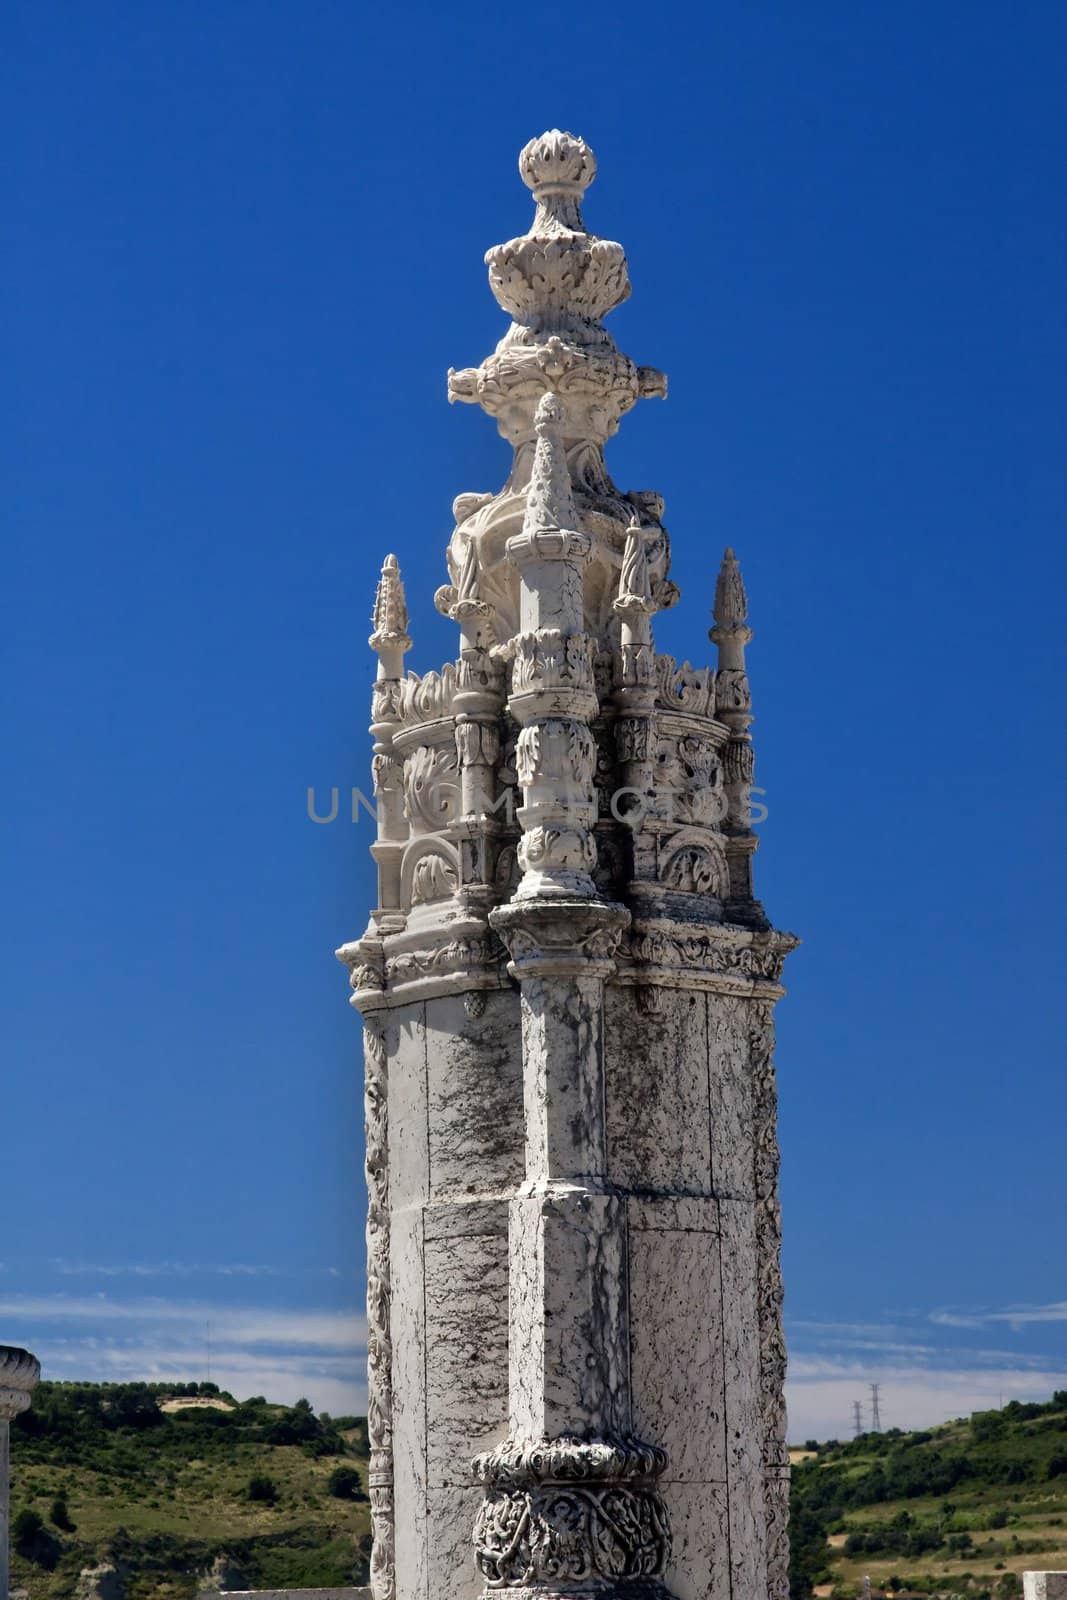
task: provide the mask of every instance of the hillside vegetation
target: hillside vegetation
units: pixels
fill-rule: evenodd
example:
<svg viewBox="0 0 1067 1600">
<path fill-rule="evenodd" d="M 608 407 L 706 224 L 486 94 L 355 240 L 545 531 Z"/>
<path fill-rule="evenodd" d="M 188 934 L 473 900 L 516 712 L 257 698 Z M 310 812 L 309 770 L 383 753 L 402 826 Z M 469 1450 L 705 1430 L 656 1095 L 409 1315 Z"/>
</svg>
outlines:
<svg viewBox="0 0 1067 1600">
<path fill-rule="evenodd" d="M 35 1392 L 33 1408 L 12 1424 L 12 1587 L 28 1590 L 32 1600 L 65 1600 L 92 1587 L 78 1578 L 84 1568 L 115 1565 L 126 1600 L 191 1600 L 201 1579 L 214 1565 L 232 1587 L 332 1586 L 366 1582 L 370 1514 L 366 1494 L 366 1428 L 363 1418 L 315 1416 L 306 1400 L 288 1408 L 257 1398 L 239 1403 L 209 1384 L 45 1384 Z M 184 1398 L 198 1402 L 193 1408 L 173 1405 Z"/>
<path fill-rule="evenodd" d="M 922 1432 L 907 1433 L 895 1429 L 842 1443 L 808 1444 L 793 1465 L 791 1600 L 807 1600 L 814 1592 L 838 1600 L 853 1600 L 868 1575 L 875 1591 L 906 1595 L 956 1595 L 972 1600 L 1013 1600 L 1022 1593 L 1021 1571 L 1067 1568 L 1067 1391 L 1059 1391 L 1048 1404 L 1010 1403 L 1001 1410 L 984 1412 Z"/>
</svg>

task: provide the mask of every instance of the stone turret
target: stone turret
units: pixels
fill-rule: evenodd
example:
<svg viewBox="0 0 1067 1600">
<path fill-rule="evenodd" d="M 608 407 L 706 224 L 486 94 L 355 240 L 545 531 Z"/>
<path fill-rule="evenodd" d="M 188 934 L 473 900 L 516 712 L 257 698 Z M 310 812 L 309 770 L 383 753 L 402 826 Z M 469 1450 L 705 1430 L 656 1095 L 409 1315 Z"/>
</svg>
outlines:
<svg viewBox="0 0 1067 1600">
<path fill-rule="evenodd" d="M 402 669 L 409 622 L 395 558 L 383 566 L 371 646 L 380 654 L 373 709 L 379 899 L 364 936 L 339 950 L 365 1022 L 371 1473 L 375 1600 L 473 1600 L 481 1593 L 692 1600 L 785 1600 L 787 1499 L 772 1011 L 792 936 L 774 932 L 753 893 L 747 599 L 733 551 L 725 554 L 713 606 L 717 672 L 656 653 L 653 617 L 678 601 L 661 496 L 616 488 L 603 449 L 638 399 L 666 396 L 666 378 L 620 353 L 603 319 L 631 293 L 624 249 L 586 231 L 581 205 L 597 164 L 585 141 L 555 130 L 525 146 L 518 167 L 537 204 L 529 232 L 487 252 L 490 288 L 512 323 L 481 366 L 449 373 L 449 399 L 479 404 L 512 447 L 511 471 L 499 492 L 460 494 L 437 608 L 458 625 L 458 659 L 422 676 Z"/>
</svg>

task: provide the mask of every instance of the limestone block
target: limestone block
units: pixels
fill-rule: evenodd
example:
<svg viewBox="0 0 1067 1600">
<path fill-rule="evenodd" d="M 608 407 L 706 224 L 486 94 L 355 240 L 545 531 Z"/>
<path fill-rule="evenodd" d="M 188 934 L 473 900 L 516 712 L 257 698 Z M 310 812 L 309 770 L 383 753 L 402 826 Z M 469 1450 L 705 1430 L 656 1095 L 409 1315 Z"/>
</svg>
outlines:
<svg viewBox="0 0 1067 1600">
<path fill-rule="evenodd" d="M 672 1532 L 672 1553 L 665 1576 L 666 1587 L 677 1600 L 731 1600 L 730 1528 L 726 1485 L 720 1483 L 678 1482 L 666 1480 L 661 1485 L 670 1516 Z"/>
<path fill-rule="evenodd" d="M 719 1247 L 718 1231 L 672 1231 L 637 1228 L 631 1209 L 630 1248 L 630 1319 L 632 1403 L 635 1429 L 640 1436 L 655 1439 L 668 1453 L 667 1479 L 687 1483 L 717 1481 L 725 1485 L 727 1474 L 724 1434 L 725 1406 Z"/>
<path fill-rule="evenodd" d="M 472 1533 L 482 1498 L 481 1488 L 475 1485 L 430 1488 L 428 1492 L 427 1530 L 430 1548 L 428 1562 L 428 1600 L 436 1600 L 445 1595 L 452 1600 L 477 1600 L 484 1591 L 484 1582 L 477 1571 L 472 1544 Z"/>
<path fill-rule="evenodd" d="M 425 1202 L 429 1197 L 429 1154 L 427 1132 L 426 1040 L 425 1005 L 418 1003 L 399 1008 L 390 1016 L 385 1035 L 388 1063 L 389 1182 L 391 1206 L 402 1207 Z"/>
<path fill-rule="evenodd" d="M 518 1187 L 524 1176 L 524 1133 L 522 1117 L 522 1066 L 518 999 L 511 991 L 489 994 L 483 1013 L 473 1018 L 468 1015 L 461 995 L 434 998 L 426 1004 L 426 1040 L 427 1128 L 430 1194 L 435 1201 L 454 1195 L 501 1192 Z"/>
<path fill-rule="evenodd" d="M 620 1199 L 579 1189 L 519 1196 L 510 1203 L 510 1246 L 511 1411 L 515 1432 L 533 1438 L 625 1431 L 628 1419 L 628 1355 L 625 1321 L 625 1214 Z"/>
<path fill-rule="evenodd" d="M 609 1171 L 613 1182 L 624 1189 L 699 1194 L 711 1193 L 711 1141 L 707 1049 L 706 999 L 702 993 L 665 989 L 658 991 L 659 1010 L 639 1012 L 634 987 L 618 986 L 605 991 L 605 1060 Z"/>
<path fill-rule="evenodd" d="M 506 1200 L 431 1207 L 425 1213 L 425 1378 L 428 1446 L 427 1479 L 431 1487 L 470 1486 L 471 1457 L 500 1443 L 506 1435 L 508 1414 L 508 1206 Z"/>
<path fill-rule="evenodd" d="M 426 1528 L 426 1429 L 425 1378 L 426 1349 L 425 1328 L 423 1213 L 420 1207 L 392 1213 L 390 1237 L 392 1276 L 391 1324 L 393 1331 L 393 1456 L 395 1525 L 404 1535 L 396 1540 L 396 1591 L 404 1597 L 425 1592 Z"/>
<path fill-rule="evenodd" d="M 733 1600 L 766 1600 L 767 1578 L 763 1489 L 760 1354 L 757 1312 L 755 1207 L 750 1201 L 720 1201 L 722 1298 L 726 1412 L 725 1427 Z"/>
<path fill-rule="evenodd" d="M 708 1016 L 712 1148 L 711 1155 L 712 1179 L 716 1195 L 727 1198 L 751 1197 L 754 1193 L 753 1139 L 754 1135 L 753 1095 L 748 1056 L 748 1002 L 719 996 L 708 996 Z"/>
</svg>

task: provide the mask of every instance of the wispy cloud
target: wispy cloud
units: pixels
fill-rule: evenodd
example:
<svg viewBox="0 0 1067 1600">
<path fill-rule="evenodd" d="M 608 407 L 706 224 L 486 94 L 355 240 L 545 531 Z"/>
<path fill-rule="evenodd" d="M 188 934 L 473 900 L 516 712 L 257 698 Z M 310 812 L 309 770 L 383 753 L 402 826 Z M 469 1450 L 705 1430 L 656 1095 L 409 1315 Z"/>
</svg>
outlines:
<svg viewBox="0 0 1067 1600">
<path fill-rule="evenodd" d="M 147 1327 L 170 1323 L 203 1330 L 210 1322 L 213 1339 L 239 1346 L 278 1345 L 313 1345 L 325 1348 L 340 1349 L 363 1346 L 366 1340 L 366 1319 L 355 1311 L 309 1310 L 271 1307 L 221 1306 L 205 1301 L 190 1302 L 155 1298 L 119 1300 L 102 1294 L 81 1297 L 58 1295 L 0 1297 L 0 1314 L 8 1320 L 45 1324 L 61 1322 L 114 1325 L 135 1323 Z"/>
<path fill-rule="evenodd" d="M 270 1265 L 238 1263 L 217 1263 L 207 1264 L 171 1261 L 144 1263 L 99 1263 L 53 1258 L 51 1265 L 62 1276 L 92 1276 L 110 1278 L 132 1277 L 139 1278 L 169 1277 L 176 1278 L 188 1278 L 198 1276 L 250 1277 L 279 1276 L 279 1269 Z"/>
<path fill-rule="evenodd" d="M 943 1308 L 930 1313 L 930 1320 L 934 1325 L 964 1329 L 973 1329 L 997 1324 L 1010 1326 L 1013 1331 L 1020 1331 L 1029 1325 L 1067 1323 L 1067 1300 L 1043 1304 L 1024 1304 L 995 1309 L 965 1309 Z"/>
<path fill-rule="evenodd" d="M 110 1381 L 141 1379 L 175 1382 L 208 1376 L 240 1397 L 259 1392 L 274 1400 L 291 1401 L 305 1394 L 319 1410 L 361 1412 L 365 1407 L 366 1318 L 355 1310 L 261 1306 L 219 1306 L 206 1300 L 184 1301 L 153 1297 L 122 1299 L 103 1293 L 92 1295 L 0 1295 L 0 1319 L 41 1358 L 45 1377 Z"/>
</svg>

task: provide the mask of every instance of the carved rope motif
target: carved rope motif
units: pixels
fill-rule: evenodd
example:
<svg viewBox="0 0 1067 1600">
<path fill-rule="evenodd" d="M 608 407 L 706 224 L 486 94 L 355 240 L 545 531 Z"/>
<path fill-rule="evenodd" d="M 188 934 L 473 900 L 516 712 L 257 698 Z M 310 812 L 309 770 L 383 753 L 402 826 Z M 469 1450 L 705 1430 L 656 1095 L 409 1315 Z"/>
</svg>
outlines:
<svg viewBox="0 0 1067 1600">
<path fill-rule="evenodd" d="M 788 1600 L 788 1467 L 784 1389 L 787 1360 L 782 1318 L 783 1288 L 781 1269 L 782 1224 L 778 1190 L 780 1158 L 777 1134 L 777 1085 L 773 1058 L 774 1030 L 771 1007 L 761 1004 L 754 1008 L 749 1044 L 754 1100 L 755 1143 L 754 1148 L 757 1246 L 757 1287 L 760 1357 L 760 1377 L 768 1575 L 768 1590 L 771 1600 Z"/>
<path fill-rule="evenodd" d="M 368 1020 L 364 1026 L 366 1165 L 368 1197 L 367 1245 L 368 1263 L 368 1433 L 370 1449 L 369 1479 L 373 1541 L 369 1574 L 373 1600 L 395 1600 L 395 1536 L 394 1521 L 390 1305 L 391 1283 L 389 1240 L 388 1127 L 388 1063 L 383 1031 L 376 1021 Z"/>
</svg>

